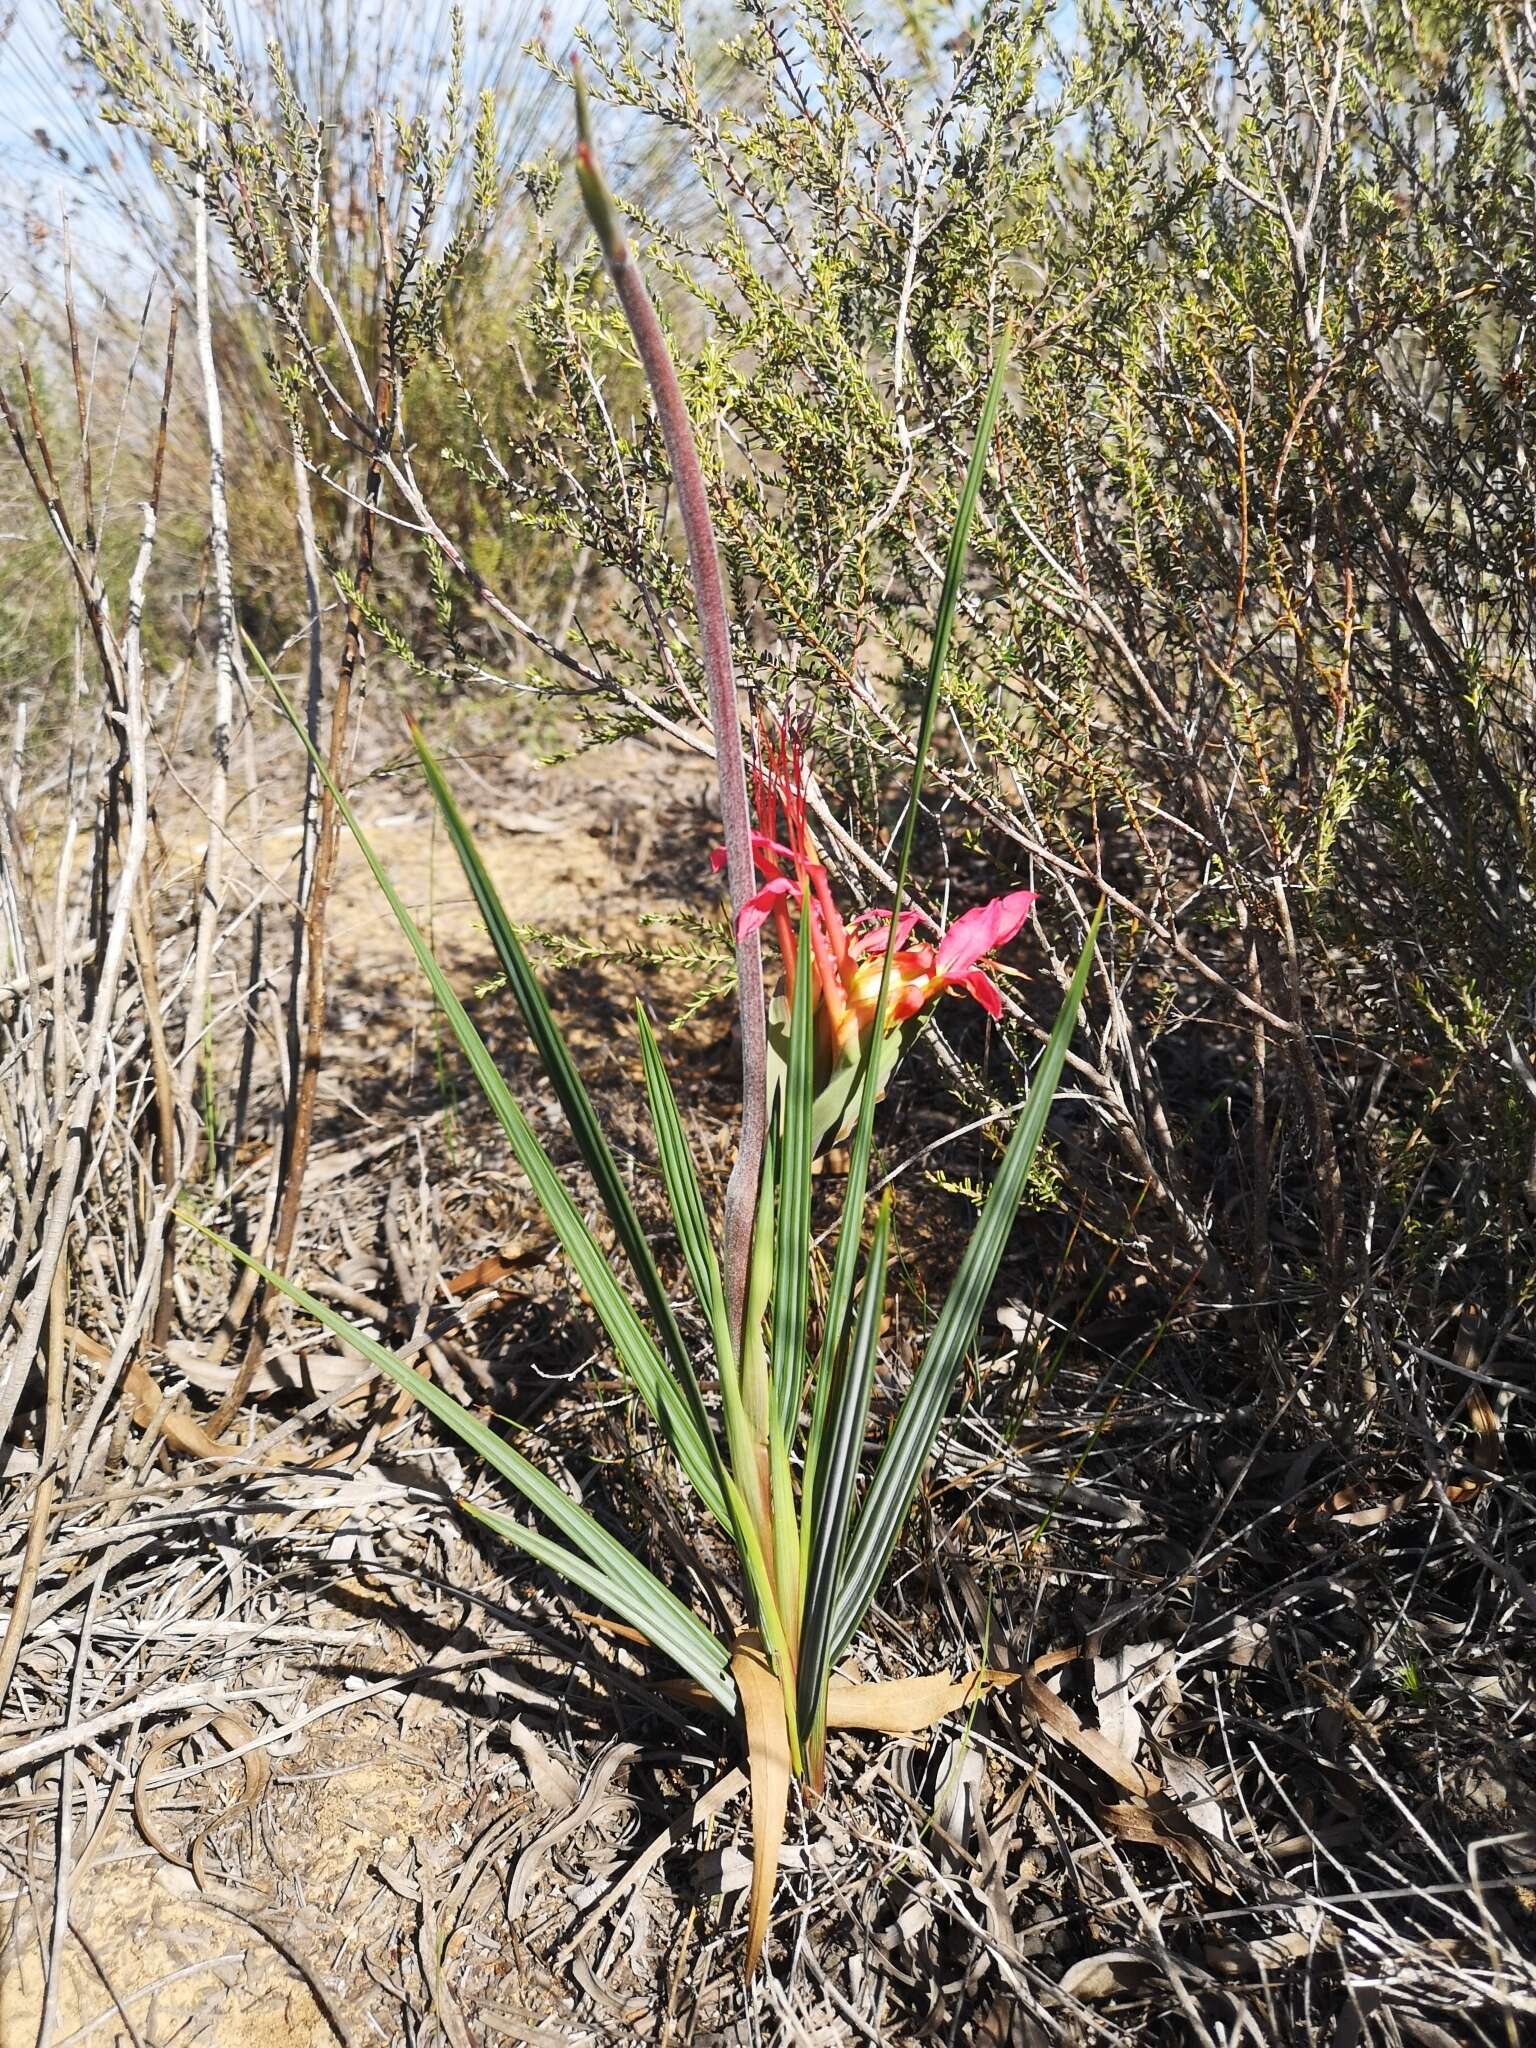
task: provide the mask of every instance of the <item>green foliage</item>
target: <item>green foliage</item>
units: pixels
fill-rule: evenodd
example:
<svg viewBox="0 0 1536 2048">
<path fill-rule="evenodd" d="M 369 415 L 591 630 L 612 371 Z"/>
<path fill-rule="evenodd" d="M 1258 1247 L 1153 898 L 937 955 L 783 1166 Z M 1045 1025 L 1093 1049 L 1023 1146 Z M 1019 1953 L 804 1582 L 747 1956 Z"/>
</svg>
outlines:
<svg viewBox="0 0 1536 2048">
<path fill-rule="evenodd" d="M 891 1236 L 891 1196 L 883 1197 L 855 1299 L 876 1102 L 886 1073 L 879 1023 L 866 1028 L 857 1124 L 831 1276 L 811 1342 L 814 995 L 809 971 L 798 980 L 773 1137 L 761 1172 L 743 1315 L 735 1319 L 691 1150 L 655 1035 L 642 1009 L 639 1024 L 647 1099 L 670 1214 L 712 1353 L 708 1394 L 622 1175 L 526 954 L 434 756 L 413 726 L 422 768 L 539 1059 L 648 1310 L 653 1338 L 569 1194 L 340 789 L 259 653 L 255 660 L 339 808 L 611 1345 L 615 1364 L 645 1406 L 700 1502 L 729 1533 L 741 1571 L 740 1597 L 771 1661 L 792 1766 L 820 1788 L 832 1667 L 863 1621 L 902 1528 L 1002 1261 L 1084 999 L 1102 913 L 1095 915 L 1015 1129 L 920 1363 L 865 1488 L 861 1489 Z M 506 1479 L 568 1542 L 489 1514 L 488 1525 L 608 1608 L 723 1704 L 735 1704 L 725 1646 L 590 1515 L 436 1387 L 425 1404 Z M 916 816 L 972 527 L 1001 393 L 1005 359 L 1000 355 L 989 383 L 946 560 L 874 1019 L 885 1019 Z M 417 1381 L 411 1369 L 331 1311 L 320 1318 L 403 1386 Z M 258 1265 L 269 1282 L 313 1314 L 321 1305 L 293 1283 Z M 740 747 L 737 732 L 717 732 L 716 748 Z M 803 930 L 809 930 L 810 892 L 803 884 Z"/>
<path fill-rule="evenodd" d="M 1529 1270 L 1532 1101 L 1506 1047 L 1532 1053 L 1536 939 L 1528 330 L 1536 265 L 1530 210 L 1536 58 L 1523 16 L 1458 0 L 1405 12 L 1307 0 L 951 5 L 855 21 L 829 0 L 699 11 L 615 5 L 583 43 L 595 118 L 641 168 L 614 180 L 627 231 L 663 302 L 711 491 L 746 687 L 809 716 L 827 808 L 865 846 L 882 840 L 902 800 L 931 635 L 927 593 L 956 511 L 968 430 L 1000 336 L 1014 337 L 997 438 L 1000 479 L 974 534 L 911 883 L 931 913 L 1031 878 L 1062 946 L 988 1041 L 948 1025 L 932 1044 L 977 1112 L 1015 1098 L 1095 900 L 1114 902 L 1113 1001 L 1079 1080 L 1103 1141 L 1064 1149 L 1093 1231 L 1131 1240 L 1158 1288 L 1204 1273 L 1211 1300 L 1274 1299 L 1265 1342 L 1356 1343 L 1345 1300 L 1363 1281 L 1432 1300 L 1455 1279 L 1417 1267 L 1420 1241 L 1485 1248 L 1494 1288 Z M 226 58 L 211 79 L 94 5 L 75 16 L 122 115 L 184 154 L 192 83 L 216 96 L 215 190 L 277 371 L 317 463 L 365 443 L 369 422 L 343 380 L 349 343 L 370 374 L 393 353 L 409 392 L 412 456 L 384 476 L 389 558 L 371 599 L 386 643 L 452 688 L 504 678 L 562 711 L 587 741 L 702 724 L 703 691 L 661 440 L 627 334 L 554 173 L 564 135 L 527 134 L 491 225 L 488 142 L 469 133 L 469 90 L 440 100 L 434 131 L 399 130 L 383 182 L 439 209 L 407 290 L 366 218 L 329 305 L 292 267 L 320 128 L 297 88 L 272 100 Z M 1405 1213 L 1383 1233 L 1381 1177 Z"/>
<path fill-rule="evenodd" d="M 729 96 L 709 97 L 692 21 L 626 13 L 586 46 L 597 95 L 689 142 L 694 181 L 641 214 L 647 263 L 663 271 L 739 619 L 738 664 L 760 698 L 811 713 L 821 776 L 865 834 L 886 814 L 926 648 L 921 593 L 954 510 L 962 422 L 1000 330 L 1018 337 L 998 438 L 1005 484 L 978 527 L 934 775 L 946 829 L 919 838 L 919 892 L 985 892 L 1033 870 L 1055 904 L 1115 893 L 1123 1029 L 1106 1033 L 1088 1083 L 1113 1146 L 1087 1167 L 1096 1224 L 1113 1237 L 1132 1208 L 1155 1273 L 1203 1265 L 1219 1292 L 1271 1289 L 1274 1220 L 1296 1247 L 1291 1299 L 1339 1305 L 1374 1210 L 1373 1174 L 1349 1153 L 1350 1108 L 1370 1061 L 1430 1080 L 1445 1134 L 1480 1159 L 1477 1217 L 1507 1250 L 1529 1161 L 1532 1108 L 1500 1044 L 1533 1034 L 1532 511 L 1523 360 L 1536 253 L 1529 212 L 1536 60 L 1515 18 L 1455 4 L 1407 20 L 1336 5 L 993 7 L 932 67 L 925 37 L 808 4 L 743 8 Z M 599 737 L 649 713 L 686 722 L 700 685 L 669 624 L 681 597 L 654 427 L 637 398 L 622 335 L 550 245 L 525 330 L 555 389 L 518 448 L 519 513 L 625 579 L 578 707 Z M 957 1045 L 963 1087 L 985 1108 L 1041 1030 L 1036 1017 L 1004 1024 L 983 1074 Z M 1452 1185 L 1412 1171 L 1399 1184 L 1432 1207 Z M 1201 1104 L 1223 1090 L 1227 1138 Z"/>
</svg>

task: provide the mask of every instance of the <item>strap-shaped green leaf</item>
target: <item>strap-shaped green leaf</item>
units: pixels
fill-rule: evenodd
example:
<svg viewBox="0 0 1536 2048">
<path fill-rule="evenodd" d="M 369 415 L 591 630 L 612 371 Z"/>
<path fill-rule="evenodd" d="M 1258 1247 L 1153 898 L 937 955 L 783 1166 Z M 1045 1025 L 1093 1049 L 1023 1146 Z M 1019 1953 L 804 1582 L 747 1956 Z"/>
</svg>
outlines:
<svg viewBox="0 0 1536 2048">
<path fill-rule="evenodd" d="M 712 1656 L 706 1661 L 699 1657 L 693 1644 L 669 1629 L 665 1617 L 651 1614 L 611 1577 L 574 1552 L 533 1530 L 465 1499 L 459 1504 L 503 1541 L 528 1555 L 604 1606 L 620 1620 L 635 1629 L 705 1689 L 729 1713 L 735 1713 L 738 1697 L 728 1668 L 722 1678 Z"/>
<path fill-rule="evenodd" d="M 769 1412 L 769 1452 L 772 1549 L 771 1560 L 778 1608 L 783 1617 L 792 1655 L 798 1658 L 802 1605 L 801 1541 L 788 1446 L 775 1404 Z"/>
<path fill-rule="evenodd" d="M 872 1147 L 874 1111 L 883 1080 L 880 1023 L 884 1018 L 928 755 L 932 740 L 974 515 L 1001 396 L 1007 361 L 1006 348 L 998 349 L 951 535 L 931 648 L 911 784 L 900 845 L 890 922 L 873 1018 L 862 1056 L 864 1069 L 857 1126 L 850 1153 L 842 1217 L 829 1287 L 817 1387 L 805 1457 L 805 1491 L 813 1498 L 821 1455 L 828 1384 L 835 1378 L 842 1348 L 847 1342 Z"/>
<path fill-rule="evenodd" d="M 761 1612 L 764 1600 L 772 1601 L 773 1593 L 754 1507 L 760 1493 L 757 1448 L 743 1404 L 739 1369 L 732 1351 L 729 1316 L 720 1270 L 710 1234 L 693 1156 L 654 1032 L 641 1008 L 638 1019 L 645 1080 L 660 1164 L 681 1246 L 699 1300 L 709 1320 L 715 1346 L 730 1467 L 719 1473 L 731 1531 L 755 1607 Z M 719 1455 L 712 1432 L 709 1437 L 711 1451 Z"/>
<path fill-rule="evenodd" d="M 836 1603 L 832 1633 L 832 1660 L 847 1647 L 873 1599 L 920 1481 L 949 1402 L 959 1369 L 970 1347 L 1003 1256 L 1041 1136 L 1044 1131 L 1083 998 L 1102 915 L 1102 906 L 1096 911 L 1070 985 L 1031 1082 L 1026 1100 L 992 1187 L 882 1455 L 852 1533 Z"/>
<path fill-rule="evenodd" d="M 773 1407 L 766 1329 L 775 1277 L 776 1212 L 778 1188 L 779 1132 L 770 1122 L 765 1139 L 748 1262 L 740 1344 L 739 1379 L 743 1403 L 755 1444 L 765 1449 L 769 1440 L 769 1418 Z"/>
<path fill-rule="evenodd" d="M 544 1149 L 503 1080 L 487 1047 L 405 906 L 353 810 L 259 652 L 248 640 L 251 652 L 322 777 L 428 981 L 548 1221 L 612 1343 L 616 1359 L 650 1411 L 701 1499 L 723 1523 L 728 1517 L 711 1450 L 687 1393 L 678 1383 L 622 1288 Z"/>
<path fill-rule="evenodd" d="M 636 1007 L 644 1077 L 661 1170 L 674 1225 L 699 1305 L 709 1322 L 722 1372 L 731 1368 L 729 1324 L 722 1279 L 703 1202 L 696 1167 L 655 1033 L 643 1008 Z"/>
<path fill-rule="evenodd" d="M 774 1667 L 783 1685 L 787 1731 L 794 1767 L 799 1768 L 800 1752 L 794 1704 L 793 1653 L 775 1585 L 770 1556 L 744 1494 L 734 1477 L 727 1473 L 726 1486 L 739 1533 L 738 1549 L 748 1588 L 751 1606 Z"/>
<path fill-rule="evenodd" d="M 807 942 L 802 942 L 800 983 L 790 1011 L 789 1055 L 783 1081 L 779 1142 L 778 1206 L 775 1227 L 775 1264 L 772 1303 L 771 1382 L 779 1429 L 786 1445 L 792 1440 L 804 1383 L 806 1330 L 811 1259 L 812 1117 L 814 1090 L 814 1011 Z M 809 885 L 802 885 L 800 931 L 808 934 L 811 915 Z"/>
<path fill-rule="evenodd" d="M 572 1552 L 533 1531 L 495 1519 L 499 1532 L 604 1603 L 728 1707 L 735 1703 L 727 1650 L 702 1621 L 588 1511 L 449 1394 L 328 1305 L 185 1212 L 178 1212 L 196 1231 L 246 1265 L 407 1392 L 522 1494 L 576 1549 Z"/>
<path fill-rule="evenodd" d="M 410 729 L 416 751 L 505 976 L 560 1103 L 573 1138 L 654 1317 L 663 1349 L 685 1388 L 692 1373 L 689 1352 L 636 1210 L 586 1089 L 462 813 L 421 730 L 413 721 Z"/>
<path fill-rule="evenodd" d="M 839 1367 L 838 1382 L 829 1403 L 813 1514 L 810 1518 L 798 1680 L 798 1713 L 807 1741 L 814 1745 L 819 1734 L 830 1667 L 835 1608 L 866 1432 L 885 1296 L 892 1198 L 887 1192 L 879 1207 L 853 1335 Z"/>
</svg>

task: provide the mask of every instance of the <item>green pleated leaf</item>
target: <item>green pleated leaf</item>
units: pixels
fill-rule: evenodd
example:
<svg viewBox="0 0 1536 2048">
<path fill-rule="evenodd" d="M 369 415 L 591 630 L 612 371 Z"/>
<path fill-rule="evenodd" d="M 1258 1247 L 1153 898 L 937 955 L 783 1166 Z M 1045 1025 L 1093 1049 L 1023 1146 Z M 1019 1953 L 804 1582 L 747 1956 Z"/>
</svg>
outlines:
<svg viewBox="0 0 1536 2048">
<path fill-rule="evenodd" d="M 738 1701 L 728 1667 L 722 1677 L 713 1652 L 704 1659 L 690 1636 L 672 1626 L 670 1618 L 652 1603 L 636 1599 L 633 1591 L 574 1552 L 526 1526 L 465 1499 L 459 1504 L 503 1541 L 526 1554 L 608 1609 L 615 1617 L 641 1633 L 658 1650 L 698 1683 L 729 1713 L 734 1713 Z"/>
<path fill-rule="evenodd" d="M 411 732 L 416 751 L 504 973 L 560 1103 L 575 1142 L 652 1313 L 667 1356 L 680 1382 L 687 1388 L 691 1372 L 689 1352 L 622 1174 L 597 1118 L 596 1113 L 527 956 L 436 759 L 419 727 L 412 721 Z"/>
<path fill-rule="evenodd" d="M 853 1335 L 841 1362 L 836 1385 L 828 1403 L 822 1455 L 813 1507 L 807 1506 L 805 1574 L 798 1683 L 798 1713 L 807 1741 L 815 1745 L 823 1721 L 826 1684 L 830 1669 L 836 1603 L 866 1432 L 885 1296 L 892 1198 L 886 1193 L 879 1207 Z"/>
<path fill-rule="evenodd" d="M 778 1207 L 774 1233 L 775 1264 L 772 1301 L 771 1381 L 779 1429 L 786 1444 L 792 1439 L 805 1378 L 805 1345 L 811 1261 L 812 1117 L 814 1090 L 814 1012 L 807 946 L 804 946 L 798 999 L 791 1005 L 788 1061 L 783 1083 L 779 1137 Z M 810 931 L 809 885 L 802 887 L 801 932 Z"/>
<path fill-rule="evenodd" d="M 740 1381 L 743 1402 L 757 1446 L 765 1450 L 769 1439 L 769 1417 L 773 1404 L 765 1329 L 775 1278 L 776 1213 L 779 1175 L 780 1133 L 771 1119 L 766 1135 L 749 1258 L 741 1336 Z"/>
<path fill-rule="evenodd" d="M 567 1541 L 571 1548 L 481 1509 L 472 1510 L 507 1539 L 607 1606 L 730 1709 L 736 1700 L 727 1650 L 700 1619 L 593 1517 L 531 1462 L 442 1389 L 327 1304 L 181 1210 L 180 1218 L 217 1246 L 246 1265 L 410 1395 L 514 1487 Z"/>
<path fill-rule="evenodd" d="M 708 1320 L 722 1371 L 729 1369 L 731 1361 L 729 1321 L 722 1280 L 694 1161 L 655 1033 L 643 1008 L 636 1008 L 644 1078 L 661 1170 L 675 1229 L 701 1310 Z"/>
<path fill-rule="evenodd" d="M 625 1293 L 543 1147 L 504 1082 L 489 1051 L 399 895 L 352 808 L 261 655 L 248 638 L 251 653 L 325 783 L 429 983 L 468 1062 L 576 1276 L 610 1338 L 618 1364 L 651 1413 L 699 1496 L 722 1523 L 728 1518 L 712 1452 L 693 1399 L 675 1377 Z"/>
<path fill-rule="evenodd" d="M 758 1449 L 742 1399 L 741 1378 L 732 1348 L 728 1310 L 719 1265 L 710 1233 L 695 1164 L 655 1034 L 642 1008 L 637 1012 L 645 1081 L 661 1169 L 677 1233 L 699 1302 L 710 1323 L 716 1354 L 730 1472 L 719 1473 L 731 1532 L 755 1606 L 772 1595 L 762 1536 L 754 1506 L 760 1492 Z"/>
<path fill-rule="evenodd" d="M 800 1761 L 793 1682 L 793 1655 L 775 1584 L 770 1555 L 744 1495 L 736 1480 L 728 1474 L 725 1482 L 739 1532 L 739 1556 L 745 1574 L 751 1606 L 776 1673 L 783 1684 L 785 1715 L 792 1755 L 797 1771 Z"/>
<path fill-rule="evenodd" d="M 775 1405 L 770 1411 L 769 1459 L 772 1547 L 771 1558 L 777 1603 L 790 1639 L 791 1652 L 797 1654 L 801 1623 L 801 1542 L 788 1444 Z"/>
<path fill-rule="evenodd" d="M 1001 396 L 1007 361 L 1006 350 L 1000 348 L 993 367 L 949 545 L 926 678 L 913 773 L 898 858 L 891 918 L 873 1018 L 884 1018 L 927 761 L 939 705 L 974 515 Z M 850 1152 L 843 1211 L 828 1292 L 821 1358 L 805 1457 L 805 1491 L 810 1494 L 817 1483 L 829 1385 L 836 1377 L 842 1348 L 847 1343 L 871 1155 L 875 1106 L 888 1071 L 883 1042 L 872 1029 L 865 1042 L 858 1120 Z"/>
<path fill-rule="evenodd" d="M 846 1649 L 872 1601 L 910 1507 L 997 1274 L 1056 1091 L 1085 990 L 1102 915 L 1102 906 L 1096 911 L 1070 985 L 1037 1068 L 995 1180 L 879 1462 L 853 1530 L 837 1593 L 832 1632 L 832 1661 Z"/>
</svg>

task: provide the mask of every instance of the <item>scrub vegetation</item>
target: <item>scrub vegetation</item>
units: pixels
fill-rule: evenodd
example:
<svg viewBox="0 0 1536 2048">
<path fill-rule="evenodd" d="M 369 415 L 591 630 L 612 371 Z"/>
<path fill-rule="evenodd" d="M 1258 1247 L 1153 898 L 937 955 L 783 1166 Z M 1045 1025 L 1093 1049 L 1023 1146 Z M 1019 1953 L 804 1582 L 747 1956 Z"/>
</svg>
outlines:
<svg viewBox="0 0 1536 2048">
<path fill-rule="evenodd" d="M 1512 2043 L 1533 2014 L 1531 1318 L 1536 1284 L 1536 542 L 1528 339 L 1536 293 L 1536 23 L 1520 5 L 1392 4 L 625 5 L 597 17 L 59 0 L 5 30 L 23 77 L 64 80 L 33 190 L 12 151 L 0 675 L 10 712 L 0 782 L 0 1721 L 11 1946 L 0 1990 L 37 2038 L 251 2039 L 286 1984 L 293 2039 L 672 2039 Z M 349 1770 L 345 1689 L 385 1682 L 401 1787 L 429 1723 L 439 1803 L 305 1897 L 304 1717 L 325 1718 L 315 1770 Z M 197 1958 L 246 1957 L 174 2016 L 119 1933 L 137 1895 L 179 1870 Z"/>
</svg>

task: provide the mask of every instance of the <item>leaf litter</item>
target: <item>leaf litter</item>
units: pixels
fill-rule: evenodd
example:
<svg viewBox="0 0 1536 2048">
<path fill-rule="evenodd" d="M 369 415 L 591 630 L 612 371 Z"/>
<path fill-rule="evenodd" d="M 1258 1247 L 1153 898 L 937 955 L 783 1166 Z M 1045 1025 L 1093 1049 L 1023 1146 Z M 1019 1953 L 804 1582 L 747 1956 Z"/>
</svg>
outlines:
<svg viewBox="0 0 1536 2048">
<path fill-rule="evenodd" d="M 789 1800 L 769 1929 L 778 1975 L 743 2008 L 734 1961 L 750 1868 L 740 1770 L 723 1724 L 666 1695 L 647 1656 L 597 1630 L 450 1512 L 452 1494 L 475 1480 L 417 1419 L 325 1375 L 281 1377 L 299 1332 L 281 1332 L 250 1436 L 198 1452 L 199 1356 L 171 1354 L 127 1390 L 129 1435 L 160 1438 L 137 1483 L 86 1490 L 55 1530 L 2 1740 L 16 1758 L 0 1818 L 11 1930 L 2 1991 L 7 2014 L 36 2013 L 35 1910 L 51 1886 L 62 1757 L 74 1755 L 72 1947 L 56 2035 L 252 2043 L 411 2036 L 424 2041 L 829 2040 L 1467 2042 L 1516 2040 L 1536 2013 L 1536 1886 L 1528 1680 L 1504 1586 L 1458 1538 L 1409 1445 L 1386 1438 L 1348 1471 L 1293 1416 L 1203 1400 L 1201 1330 L 1178 1329 L 1129 1388 L 1123 1352 L 1085 1338 L 1018 1413 L 1018 1358 L 1030 1335 L 1000 1324 L 950 1425 L 857 1677 L 1006 1665 L 1012 1681 L 927 1734 L 834 1736 L 828 1796 L 813 1810 Z M 508 1413 L 596 1499 L 658 1469 L 629 1409 L 604 1390 L 557 1277 L 534 1249 L 524 1193 L 461 1111 L 454 1173 L 430 1202 L 416 1164 L 406 1175 L 407 1237 L 443 1275 L 425 1332 L 478 1358 Z M 373 1301 L 408 1338 L 420 1319 L 384 1248 L 383 1188 L 366 1162 L 329 1180 L 306 1269 Z M 1529 1453 L 1520 1411 L 1482 1398 L 1463 1409 L 1472 1449 L 1450 1505 L 1476 1516 Z M 442 1144 L 441 1104 L 409 1082 L 424 1020 L 377 1009 L 394 1038 L 397 1160 Z M 594 857 L 586 813 L 536 841 L 573 877 Z M 377 1113 L 330 1134 L 339 1156 L 378 1144 Z M 1516 1383 L 1532 1364 L 1517 1335 L 1484 1371 Z M 591 1029 L 602 1067 L 616 1061 L 600 973 Z M 716 1050 L 699 1022 L 686 1033 L 706 1100 Z M 656 802 L 642 751 L 622 803 Z M 69 1673 L 84 1656 L 91 1680 L 72 1707 Z M 663 1474 L 656 1560 L 666 1559 Z"/>
</svg>

